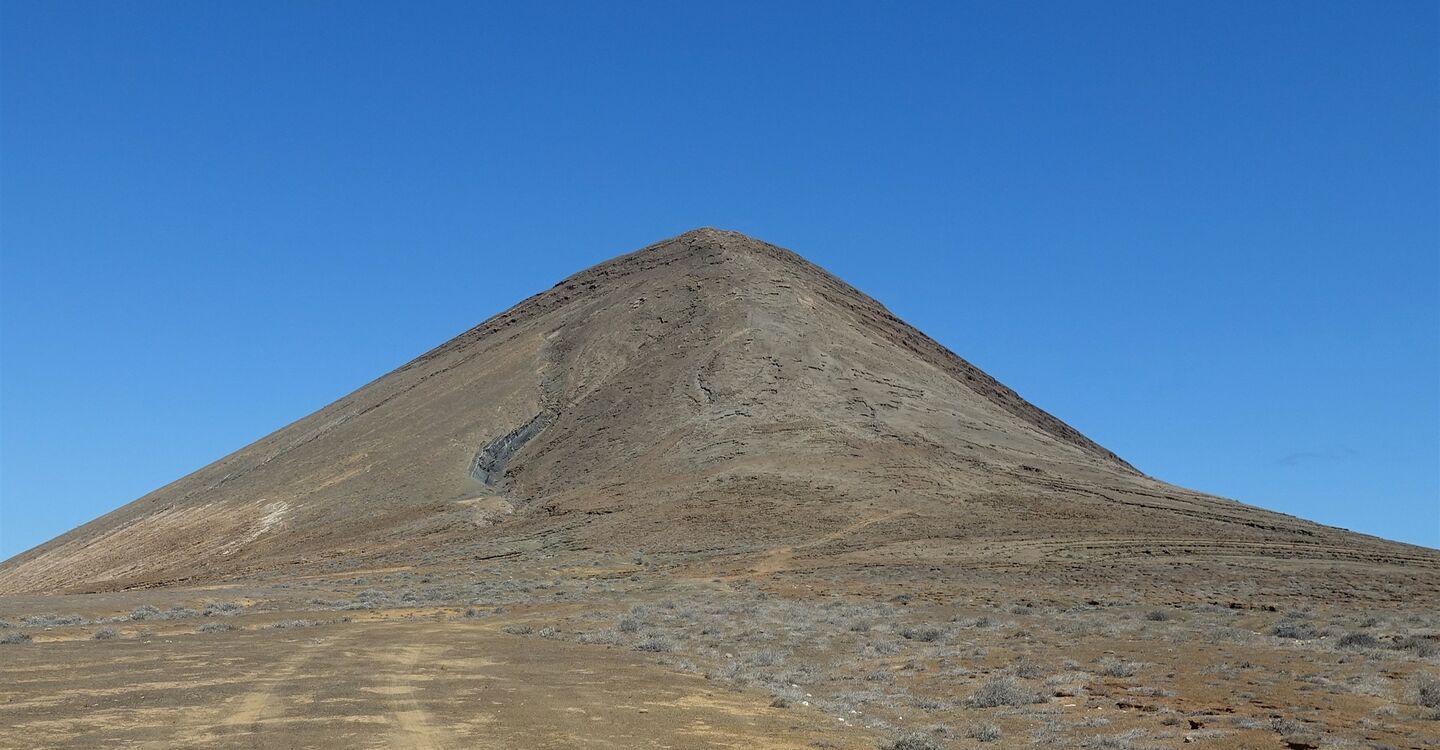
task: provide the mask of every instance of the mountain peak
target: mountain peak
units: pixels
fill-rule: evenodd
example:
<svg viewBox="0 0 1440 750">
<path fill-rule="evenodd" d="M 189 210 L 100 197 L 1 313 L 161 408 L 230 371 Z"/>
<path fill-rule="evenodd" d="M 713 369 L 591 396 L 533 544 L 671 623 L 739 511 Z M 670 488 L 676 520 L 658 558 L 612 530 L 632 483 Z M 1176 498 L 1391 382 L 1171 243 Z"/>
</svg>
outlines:
<svg viewBox="0 0 1440 750">
<path fill-rule="evenodd" d="M 676 261 L 676 254 L 687 256 L 711 254 L 725 255 L 762 256 L 785 263 L 805 262 L 801 257 L 792 252 L 737 231 L 706 226 L 696 228 L 654 243 L 633 252 L 618 256 L 575 275 L 579 276 L 589 271 L 614 265 L 623 267 L 634 264 L 639 259 L 657 256 L 664 259 L 661 263 L 667 265 Z M 728 267 L 726 271 L 737 272 L 739 267 Z"/>
</svg>

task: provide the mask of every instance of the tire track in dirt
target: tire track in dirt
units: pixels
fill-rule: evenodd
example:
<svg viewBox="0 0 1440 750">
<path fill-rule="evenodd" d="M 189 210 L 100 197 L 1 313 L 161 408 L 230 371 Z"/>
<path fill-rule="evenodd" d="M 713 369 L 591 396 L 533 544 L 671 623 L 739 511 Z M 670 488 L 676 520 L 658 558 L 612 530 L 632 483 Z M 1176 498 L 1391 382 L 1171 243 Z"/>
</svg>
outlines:
<svg viewBox="0 0 1440 750">
<path fill-rule="evenodd" d="M 803 544 L 772 549 L 756 562 L 748 571 L 729 576 L 730 579 L 759 575 L 767 575 L 784 571 L 790 568 L 796 552 L 824 545 L 841 539 L 867 527 L 905 515 L 908 511 L 899 510 L 863 519 L 821 536 Z"/>
<path fill-rule="evenodd" d="M 387 686 L 383 692 L 389 697 L 389 704 L 394 720 L 391 736 L 390 747 L 402 750 L 443 750 L 451 746 L 446 732 L 435 724 L 430 713 L 421 706 L 415 695 L 415 689 L 411 682 L 423 657 L 427 661 L 434 661 L 438 655 L 437 648 L 417 645 L 403 648 L 399 652 L 396 666 L 387 676 Z"/>
<path fill-rule="evenodd" d="M 301 666 L 306 665 L 322 653 L 322 646 L 329 646 L 329 638 L 310 638 L 298 644 L 296 650 L 281 659 L 263 673 L 252 677 L 252 681 L 257 687 L 239 698 L 237 706 L 220 723 L 225 726 L 246 728 L 250 745 L 264 748 L 263 723 L 283 712 L 283 706 L 278 705 L 277 694 L 300 670 Z"/>
<path fill-rule="evenodd" d="M 374 676 L 369 686 L 358 686 L 361 690 L 384 696 L 384 707 L 381 714 L 390 720 L 391 729 L 386 745 L 397 750 L 445 750 L 454 746 L 447 731 L 436 724 L 433 717 L 417 700 L 415 683 L 420 664 L 437 662 L 441 650 L 438 646 L 412 645 L 366 659 L 375 667 L 368 673 Z M 285 687 L 305 676 L 322 674 L 325 668 L 317 662 L 339 651 L 333 638 L 308 639 L 297 645 L 297 649 L 250 678 L 255 688 L 239 697 L 231 711 L 220 721 L 220 725 L 242 730 L 244 734 L 238 738 L 241 746 L 267 748 L 265 725 L 281 718 L 286 709 L 280 699 Z"/>
</svg>

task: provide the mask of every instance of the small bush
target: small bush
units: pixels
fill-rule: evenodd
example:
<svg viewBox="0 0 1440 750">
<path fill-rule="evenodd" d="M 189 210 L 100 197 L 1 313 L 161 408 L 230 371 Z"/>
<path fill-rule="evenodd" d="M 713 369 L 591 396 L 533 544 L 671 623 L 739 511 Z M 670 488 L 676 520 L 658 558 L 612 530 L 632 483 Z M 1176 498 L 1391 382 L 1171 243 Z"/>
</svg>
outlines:
<svg viewBox="0 0 1440 750">
<path fill-rule="evenodd" d="M 646 638 L 634 647 L 636 651 L 655 653 L 668 652 L 673 651 L 674 647 L 673 643 L 668 639 L 661 636 L 651 635 Z"/>
<path fill-rule="evenodd" d="M 1067 671 L 1049 677 L 1045 682 L 1045 686 L 1052 695 L 1059 697 L 1071 697 L 1084 694 L 1093 676 L 1088 673 L 1081 671 Z"/>
<path fill-rule="evenodd" d="M 1345 635 L 1338 639 L 1336 646 L 1341 649 L 1350 650 L 1358 650 L 1380 647 L 1380 641 L 1370 634 L 1361 632 L 1352 632 Z"/>
<path fill-rule="evenodd" d="M 93 633 L 91 637 L 92 640 L 110 640 L 115 638 L 119 635 L 116 630 L 112 628 L 101 628 Z"/>
<path fill-rule="evenodd" d="M 1283 736 L 1287 736 L 1298 735 L 1310 731 L 1311 725 L 1303 721 L 1280 716 L 1272 718 L 1270 726 L 1273 731 Z"/>
<path fill-rule="evenodd" d="M 1395 650 L 1405 651 L 1421 658 L 1430 658 L 1440 653 L 1440 643 L 1432 639 L 1419 636 L 1409 636 L 1396 642 L 1394 646 Z"/>
<path fill-rule="evenodd" d="M 744 669 L 738 662 L 731 661 L 718 669 L 706 672 L 705 677 L 710 680 L 722 680 L 734 683 L 741 684 L 745 684 Z"/>
<path fill-rule="evenodd" d="M 508 625 L 502 628 L 503 632 L 514 635 L 527 635 L 533 632 L 533 627 L 525 624 L 519 624 L 517 625 Z"/>
<path fill-rule="evenodd" d="M 1311 623 L 1294 620 L 1285 620 L 1272 627 L 1271 634 L 1280 638 L 1303 640 L 1313 639 L 1319 636 Z"/>
<path fill-rule="evenodd" d="M 1418 674 L 1414 679 L 1411 692 L 1413 700 L 1417 705 L 1433 709 L 1440 709 L 1440 677 L 1432 674 Z"/>
<path fill-rule="evenodd" d="M 758 666 L 774 666 L 783 663 L 785 659 L 785 655 L 781 652 L 774 650 L 766 649 L 755 653 L 748 661 L 751 665 Z"/>
<path fill-rule="evenodd" d="M 944 750 L 942 746 L 930 735 L 920 732 L 913 732 L 890 742 L 881 744 L 882 750 Z"/>
<path fill-rule="evenodd" d="M 637 619 L 629 617 L 624 617 L 617 623 L 616 630 L 623 633 L 633 633 L 637 632 L 642 628 L 641 624 Z"/>
<path fill-rule="evenodd" d="M 612 630 L 603 630 L 601 631 L 581 634 L 577 639 L 579 642 L 587 644 L 614 645 L 620 643 L 623 639 L 618 633 Z"/>
<path fill-rule="evenodd" d="M 27 633 L 9 633 L 0 638 L 0 644 L 10 645 L 27 644 L 32 643 L 32 637 Z"/>
<path fill-rule="evenodd" d="M 944 635 L 944 631 L 938 628 L 926 626 L 924 627 L 904 627 L 898 633 L 905 639 L 928 643 L 938 641 Z"/>
<path fill-rule="evenodd" d="M 162 613 L 158 608 L 151 605 L 142 605 L 133 609 L 129 614 L 128 618 L 133 621 L 140 621 L 156 619 L 160 619 Z"/>
<path fill-rule="evenodd" d="M 1039 693 L 1030 689 L 1011 676 L 992 676 L 983 683 L 969 699 L 970 705 L 983 708 L 1006 706 L 1019 706 L 1046 702 L 1046 697 Z"/>
<path fill-rule="evenodd" d="M 1103 750 L 1130 750 L 1134 747 L 1131 741 L 1147 735 L 1146 730 L 1136 728 L 1114 735 L 1093 737 L 1087 746 Z"/>
<path fill-rule="evenodd" d="M 1163 610 L 1152 610 L 1145 615 L 1146 620 L 1160 622 L 1171 620 L 1173 616 L 1169 611 Z"/>
<path fill-rule="evenodd" d="M 980 742 L 988 742 L 995 741 L 1001 738 L 1002 734 L 1000 729 L 995 725 L 990 723 L 980 722 L 971 725 L 966 729 L 965 736 Z"/>
<path fill-rule="evenodd" d="M 29 627 L 51 627 L 84 624 L 86 620 L 78 615 L 64 615 L 47 614 L 22 618 L 22 625 Z"/>
<path fill-rule="evenodd" d="M 321 624 L 315 621 L 304 619 L 293 619 L 280 621 L 270 624 L 268 627 L 272 629 L 282 629 L 301 628 Z"/>
<path fill-rule="evenodd" d="M 240 614 L 244 609 L 243 605 L 231 602 L 214 602 L 206 604 L 201 613 L 205 617 L 228 616 L 232 616 Z"/>
<path fill-rule="evenodd" d="M 1029 679 L 1038 678 L 1044 674 L 1043 668 L 1038 664 L 1023 659 L 1010 665 L 1009 672 L 1017 677 Z"/>
<path fill-rule="evenodd" d="M 1108 657 L 1101 660 L 1099 667 L 1099 673 L 1104 676 L 1113 677 L 1133 677 L 1143 665 L 1138 662 L 1133 662 L 1113 657 Z"/>
<path fill-rule="evenodd" d="M 235 631 L 241 629 L 236 626 L 227 622 L 210 622 L 202 625 L 198 628 L 197 632 L 204 633 L 209 633 Z"/>
</svg>

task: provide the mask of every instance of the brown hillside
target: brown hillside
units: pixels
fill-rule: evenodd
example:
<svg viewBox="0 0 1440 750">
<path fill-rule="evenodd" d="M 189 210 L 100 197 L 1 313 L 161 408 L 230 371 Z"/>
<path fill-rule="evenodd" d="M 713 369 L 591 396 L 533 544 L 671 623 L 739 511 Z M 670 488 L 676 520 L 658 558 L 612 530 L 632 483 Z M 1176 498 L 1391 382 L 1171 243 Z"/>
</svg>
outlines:
<svg viewBox="0 0 1440 750">
<path fill-rule="evenodd" d="M 890 314 L 883 306 L 791 252 L 732 232 L 701 228 L 580 272 L 315 413 L 246 448 L 0 566 L 0 592 L 99 590 L 200 583 L 259 574 L 318 572 L 483 558 L 645 550 L 688 570 L 742 570 L 755 565 L 815 572 L 921 565 L 937 580 L 995 580 L 1041 572 L 1065 586 L 1143 585 L 1200 598 L 1285 594 L 1299 576 L 1337 596 L 1434 596 L 1440 559 L 1435 552 L 1356 535 L 1174 487 L 1143 476 L 1119 458 Z"/>
</svg>

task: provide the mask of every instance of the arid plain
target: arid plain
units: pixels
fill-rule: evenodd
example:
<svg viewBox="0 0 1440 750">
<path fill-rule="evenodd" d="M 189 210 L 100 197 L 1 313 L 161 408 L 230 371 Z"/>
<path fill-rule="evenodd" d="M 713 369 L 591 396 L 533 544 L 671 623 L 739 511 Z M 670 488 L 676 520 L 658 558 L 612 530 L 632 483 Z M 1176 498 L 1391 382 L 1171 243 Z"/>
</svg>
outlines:
<svg viewBox="0 0 1440 750">
<path fill-rule="evenodd" d="M 874 301 L 791 252 L 732 232 L 701 228 L 578 273 L 314 414 L 99 519 L 0 565 L 0 746 L 19 748 L 893 748 L 1434 748 L 1440 743 L 1440 552 L 1347 532 L 1169 485 L 1146 475 L 899 320 Z"/>
</svg>

